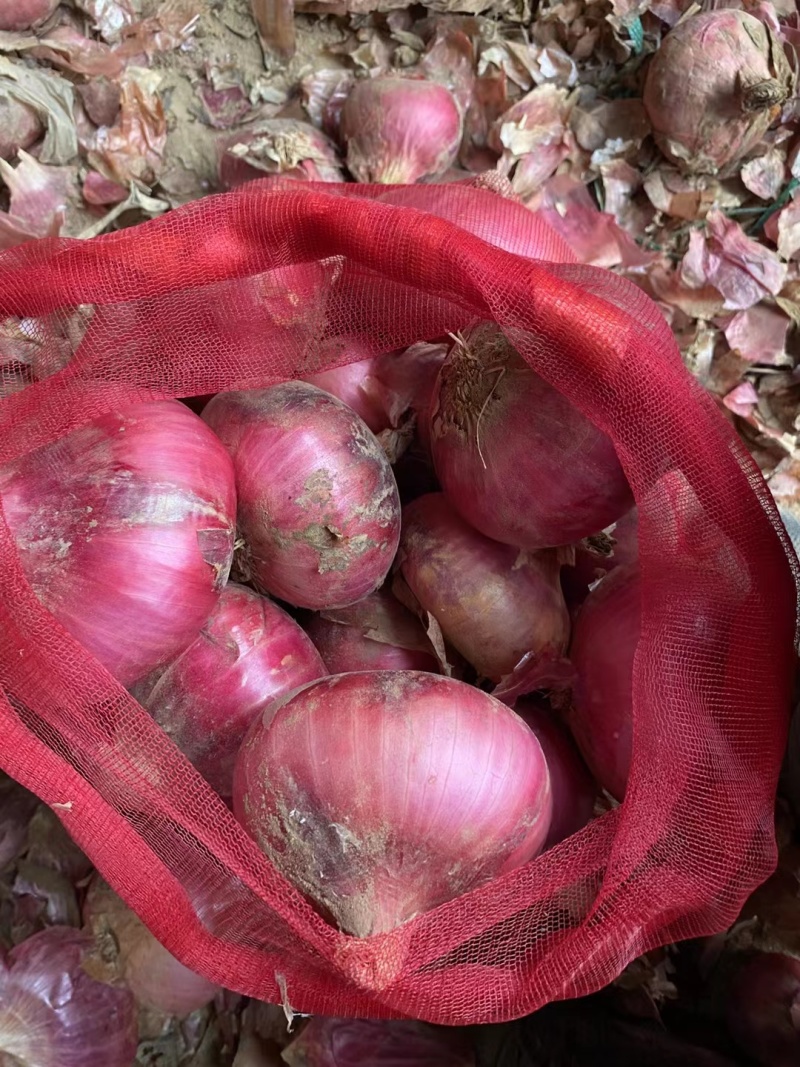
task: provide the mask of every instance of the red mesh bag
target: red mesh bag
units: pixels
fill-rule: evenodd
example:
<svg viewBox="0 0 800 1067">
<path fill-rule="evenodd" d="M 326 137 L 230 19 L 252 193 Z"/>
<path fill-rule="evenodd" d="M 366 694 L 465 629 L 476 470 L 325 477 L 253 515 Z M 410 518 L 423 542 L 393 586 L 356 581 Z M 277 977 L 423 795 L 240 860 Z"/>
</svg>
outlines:
<svg viewBox="0 0 800 1067">
<path fill-rule="evenodd" d="M 745 897 L 774 868 L 773 807 L 777 776 L 786 740 L 796 606 L 791 553 L 761 476 L 734 433 L 687 371 L 657 307 L 635 287 L 611 273 L 574 264 L 558 238 L 532 215 L 490 192 L 455 186 L 392 189 L 258 183 L 197 202 L 150 223 L 89 241 L 47 239 L 7 251 L 0 258 L 0 317 L 35 320 L 38 382 L 0 401 L 0 465 L 59 437 L 93 417 L 133 401 L 256 387 L 338 363 L 345 342 L 359 341 L 360 352 L 394 349 L 464 328 L 477 319 L 496 319 L 531 365 L 613 438 L 638 503 L 643 625 L 635 663 L 633 760 L 625 803 L 526 866 L 385 934 L 358 941 L 328 926 L 268 862 L 196 771 L 124 689 L 69 636 L 32 594 L 5 522 L 0 523 L 0 765 L 52 807 L 104 876 L 178 959 L 221 985 L 304 1012 L 371 1017 L 412 1016 L 448 1025 L 503 1020 L 530 1012 L 549 1001 L 588 993 L 613 979 L 634 956 L 666 942 L 719 931 L 733 921 Z M 252 300 L 251 278 L 271 272 L 277 304 Z M 289 277 L 294 297 L 280 304 Z"/>
</svg>

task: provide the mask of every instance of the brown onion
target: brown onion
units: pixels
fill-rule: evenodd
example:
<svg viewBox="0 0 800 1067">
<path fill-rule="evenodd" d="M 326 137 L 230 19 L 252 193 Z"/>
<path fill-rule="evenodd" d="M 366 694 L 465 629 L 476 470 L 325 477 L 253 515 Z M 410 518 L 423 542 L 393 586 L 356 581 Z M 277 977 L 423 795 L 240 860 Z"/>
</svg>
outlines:
<svg viewBox="0 0 800 1067">
<path fill-rule="evenodd" d="M 476 326 L 454 345 L 440 372 L 431 422 L 431 447 L 436 471 L 445 494 L 464 519 L 489 538 L 531 550 L 575 542 L 608 526 L 630 508 L 633 497 L 611 440 L 564 397 L 530 368 L 494 323 L 486 322 Z"/>
<path fill-rule="evenodd" d="M 667 36 L 650 64 L 642 98 L 658 144 L 666 156 L 686 171 L 713 174 L 722 171 L 751 151 L 762 139 L 772 122 L 779 116 L 783 104 L 794 91 L 795 78 L 780 41 L 770 28 L 752 15 L 740 10 L 713 10 L 682 20 Z"/>
<path fill-rule="evenodd" d="M 409 184 L 425 177 L 439 177 L 455 162 L 462 136 L 462 117 L 454 97 L 445 86 L 431 81 L 387 75 L 358 81 L 348 95 L 342 111 L 341 134 L 347 148 L 347 166 L 356 181 L 390 184 Z"/>
<path fill-rule="evenodd" d="M 560 561 L 556 551 L 529 553 L 491 540 L 469 526 L 457 513 L 442 494 L 434 493 L 419 497 L 403 509 L 403 529 L 397 564 L 404 580 L 423 610 L 434 616 L 447 640 L 485 677 L 496 681 L 509 674 L 525 655 L 562 654 L 569 636 L 569 620 L 559 583 Z"/>
</svg>

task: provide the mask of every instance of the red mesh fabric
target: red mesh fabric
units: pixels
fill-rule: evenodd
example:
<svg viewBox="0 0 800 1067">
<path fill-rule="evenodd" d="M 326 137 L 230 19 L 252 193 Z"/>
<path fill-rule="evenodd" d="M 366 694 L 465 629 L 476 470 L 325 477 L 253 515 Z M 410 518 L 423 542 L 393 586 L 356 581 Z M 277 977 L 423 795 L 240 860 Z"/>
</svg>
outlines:
<svg viewBox="0 0 800 1067">
<path fill-rule="evenodd" d="M 176 956 L 217 983 L 304 1012 L 379 1017 L 408 1015 L 447 1024 L 505 1020 L 531 1011 L 551 1000 L 588 993 L 614 978 L 632 957 L 664 942 L 718 931 L 731 922 L 747 893 L 767 876 L 775 863 L 772 815 L 777 776 L 786 738 L 796 605 L 793 572 L 775 511 L 754 464 L 704 392 L 688 375 L 658 310 L 638 289 L 611 273 L 574 264 L 559 240 L 525 210 L 484 191 L 424 186 L 390 192 L 358 186 L 256 184 L 195 203 L 155 221 L 91 241 L 45 239 L 0 256 L 0 315 L 35 319 L 37 383 L 0 401 L 0 464 L 61 436 L 91 417 L 138 399 L 183 396 L 259 386 L 342 360 L 343 341 L 382 351 L 462 329 L 476 319 L 495 318 L 535 369 L 613 437 L 639 506 L 643 631 L 636 658 L 634 758 L 625 804 L 527 866 L 386 934 L 361 941 L 336 932 L 276 873 L 216 796 L 143 710 L 42 608 L 27 583 L 5 523 L 0 523 L 0 765 L 54 808 L 100 871 Z M 429 207 L 492 238 L 492 242 L 541 260 L 524 259 L 425 211 Z"/>
</svg>

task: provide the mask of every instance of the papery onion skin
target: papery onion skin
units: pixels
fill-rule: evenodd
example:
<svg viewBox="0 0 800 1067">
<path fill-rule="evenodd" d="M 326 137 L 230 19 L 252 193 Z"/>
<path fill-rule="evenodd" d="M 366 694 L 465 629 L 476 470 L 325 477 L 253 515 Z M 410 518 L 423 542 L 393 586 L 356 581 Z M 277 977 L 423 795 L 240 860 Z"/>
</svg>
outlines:
<svg viewBox="0 0 800 1067">
<path fill-rule="evenodd" d="M 238 750 L 250 724 L 274 698 L 299 686 L 329 673 L 316 647 L 298 624 L 279 606 L 243 585 L 230 582 L 196 639 L 177 659 L 136 684 L 131 691 L 221 797 L 232 796 L 233 768 Z"/>
<path fill-rule="evenodd" d="M 370 670 L 416 670 L 438 673 L 438 662 L 418 619 L 385 588 L 348 607 L 316 615 L 306 624 L 306 630 L 323 659 L 331 674 Z"/>
<path fill-rule="evenodd" d="M 435 82 L 385 75 L 358 81 L 348 95 L 342 110 L 341 134 L 347 149 L 347 167 L 357 181 L 384 184 L 410 184 L 422 178 L 441 176 L 455 161 L 462 138 L 462 118 L 455 99 L 446 87 Z"/>
<path fill-rule="evenodd" d="M 610 525 L 629 509 L 634 501 L 612 442 L 555 389 L 534 373 L 493 322 L 478 324 L 453 346 L 440 372 L 431 422 L 431 445 L 435 468 L 444 492 L 465 519 L 488 537 L 531 550 L 573 543 Z"/>
<path fill-rule="evenodd" d="M 592 819 L 597 793 L 597 788 L 567 729 L 557 718 L 554 712 L 543 707 L 532 698 L 523 698 L 516 703 L 515 710 L 535 734 L 542 748 L 550 776 L 553 809 L 551 826 L 543 849 L 547 849 L 576 833 Z"/>
<path fill-rule="evenodd" d="M 742 965 L 733 978 L 727 1002 L 727 1021 L 732 1034 L 754 1061 L 769 1067 L 795 1067 L 800 1061 L 800 959 L 785 953 L 773 952 L 761 952 L 751 957 Z"/>
<path fill-rule="evenodd" d="M 566 649 L 569 633 L 569 620 L 559 581 L 560 562 L 555 552 L 528 553 L 489 539 L 468 525 L 441 493 L 422 495 L 403 509 L 403 531 L 398 556 L 399 572 L 421 607 L 435 617 L 446 639 L 485 677 L 497 682 L 511 672 L 527 652 L 560 654 Z"/>
<path fill-rule="evenodd" d="M 0 964 L 0 1062 L 37 1067 L 86 1067 L 90 1064 L 101 1064 L 105 1067 L 130 1067 L 136 1054 L 137 1036 L 135 1004 L 130 991 L 95 981 L 84 968 L 94 946 L 91 938 L 74 928 L 54 926 L 34 935 L 15 947 Z"/>
<path fill-rule="evenodd" d="M 580 542 L 574 546 L 574 564 L 563 567 L 561 579 L 566 602 L 573 617 L 590 592 L 592 587 L 608 573 L 620 566 L 635 563 L 638 559 L 638 510 L 634 507 L 628 512 L 610 529 L 608 539 L 604 534 Z"/>
<path fill-rule="evenodd" d="M 0 159 L 12 160 L 20 149 L 28 149 L 43 132 L 42 124 L 33 109 L 11 97 L 0 101 Z"/>
<path fill-rule="evenodd" d="M 58 6 L 59 0 L 0 0 L 0 31 L 26 31 L 44 22 L 51 16 Z"/>
<path fill-rule="evenodd" d="M 587 599 L 576 618 L 569 655 L 577 673 L 572 706 L 567 715 L 568 724 L 585 760 L 599 784 L 619 801 L 624 795 L 631 761 L 633 714 L 633 665 L 641 627 L 641 591 L 639 571 L 636 565 L 629 564 L 618 568 L 601 581 Z"/>
<path fill-rule="evenodd" d="M 295 381 L 260 390 L 219 394 L 205 407 L 202 417 L 218 435 L 233 456 L 239 502 L 239 530 L 247 545 L 247 562 L 258 587 L 298 607 L 320 610 L 352 604 L 370 593 L 385 580 L 399 541 L 400 503 L 393 473 L 381 446 L 360 418 L 338 399 L 306 383 Z"/>
<path fill-rule="evenodd" d="M 215 605 L 230 568 L 235 524 L 235 487 L 231 460 L 207 426 L 181 403 L 172 400 L 141 403 L 97 418 L 62 438 L 0 469 L 0 490 L 6 519 L 17 544 L 23 569 L 37 596 L 63 626 L 123 684 L 130 684 L 189 645 Z"/>
<path fill-rule="evenodd" d="M 91 971 L 107 981 L 127 986 L 140 1007 L 181 1018 L 211 1002 L 220 988 L 184 966 L 160 943 L 135 914 L 99 876 L 95 876 L 88 890 L 83 913 L 85 928 L 95 940 L 97 956 Z"/>
<path fill-rule="evenodd" d="M 682 21 L 667 35 L 650 64 L 642 98 L 659 147 L 666 156 L 686 172 L 715 174 L 731 166 L 757 146 L 773 121 L 780 115 L 781 107 L 794 90 L 795 79 L 777 36 L 762 21 L 741 10 L 717 10 L 700 13 Z"/>
<path fill-rule="evenodd" d="M 413 671 L 343 673 L 314 683 L 288 698 L 268 723 L 255 723 L 241 749 L 235 772 L 234 807 L 237 817 L 283 874 L 322 908 L 343 930 L 358 937 L 388 931 L 422 913 L 530 860 L 539 852 L 548 832 L 551 815 L 550 782 L 539 742 L 518 716 L 482 691 L 449 678 Z"/>
</svg>

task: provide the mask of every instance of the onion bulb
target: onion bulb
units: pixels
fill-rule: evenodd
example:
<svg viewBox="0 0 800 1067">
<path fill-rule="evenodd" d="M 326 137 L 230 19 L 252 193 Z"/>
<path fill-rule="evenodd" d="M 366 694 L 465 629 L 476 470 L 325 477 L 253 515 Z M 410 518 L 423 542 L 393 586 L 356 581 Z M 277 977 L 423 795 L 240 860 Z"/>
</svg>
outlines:
<svg viewBox="0 0 800 1067">
<path fill-rule="evenodd" d="M 324 662 L 303 629 L 280 607 L 245 586 L 229 582 L 197 639 L 176 659 L 136 684 L 131 691 L 217 792 L 225 798 L 232 796 L 233 769 L 238 749 L 249 726 L 273 699 L 301 685 L 328 673 Z"/>
<path fill-rule="evenodd" d="M 58 6 L 59 0 L 0 0 L 0 31 L 26 31 L 43 23 L 51 16 Z"/>
<path fill-rule="evenodd" d="M 548 768 L 551 785 L 553 814 L 545 849 L 569 837 L 584 827 L 592 817 L 597 793 L 597 788 L 569 733 L 553 712 L 537 704 L 534 700 L 528 698 L 519 701 L 515 706 L 515 710 L 535 734 L 542 748 Z"/>
<path fill-rule="evenodd" d="M 172 658 L 194 640 L 216 602 L 228 575 L 233 551 L 235 500 L 233 469 L 228 455 L 202 421 L 177 400 L 140 403 L 95 419 L 65 437 L 0 468 L 0 493 L 7 522 L 16 541 L 25 574 L 42 603 L 88 651 L 125 685 Z"/>
<path fill-rule="evenodd" d="M 392 470 L 379 442 L 359 417 L 338 399 L 307 383 L 294 381 L 255 391 L 218 394 L 204 409 L 202 417 L 218 435 L 233 456 L 239 502 L 239 529 L 245 543 L 246 565 L 258 587 L 296 606 L 320 610 L 346 606 L 366 596 L 385 580 L 399 541 L 400 501 Z"/>
<path fill-rule="evenodd" d="M 452 1028 L 437 1028 L 411 1020 L 377 1020 L 316 1017 L 309 1021 L 282 1054 L 282 1060 L 291 1067 L 398 1067 L 475 1067 L 475 1055 L 465 1031 Z"/>
<path fill-rule="evenodd" d="M 641 627 L 640 582 L 638 566 L 631 564 L 614 569 L 590 594 L 576 618 L 570 654 L 577 676 L 573 694 L 573 704 L 568 714 L 568 723 L 583 756 L 600 785 L 619 801 L 624 797 L 631 759 L 633 703 L 632 699 L 633 665 Z"/>
<path fill-rule="evenodd" d="M 99 876 L 95 876 L 88 890 L 83 913 L 85 929 L 94 937 L 96 946 L 95 959 L 91 971 L 103 980 L 127 987 L 140 1006 L 166 1015 L 173 1015 L 183 1018 L 211 1001 L 220 989 L 183 965 L 155 938 L 136 915 Z"/>
<path fill-rule="evenodd" d="M 457 156 L 462 136 L 462 117 L 455 99 L 445 86 L 431 81 L 386 75 L 356 82 L 342 108 L 341 135 L 347 149 L 346 165 L 356 181 L 386 184 L 409 184 L 426 177 L 440 177 L 452 166 Z"/>
<path fill-rule="evenodd" d="M 531 550 L 573 543 L 608 526 L 632 506 L 632 495 L 611 441 L 554 388 L 534 373 L 493 322 L 478 324 L 453 346 L 440 373 L 431 424 L 431 447 L 436 471 L 443 489 L 462 517 L 490 538 Z"/>
<path fill-rule="evenodd" d="M 418 619 L 385 588 L 352 605 L 317 614 L 307 623 L 306 630 L 332 674 L 369 670 L 419 670 L 438 673 L 438 666 L 434 651 Z"/>
<path fill-rule="evenodd" d="M 88 965 L 94 945 L 90 937 L 71 927 L 53 926 L 34 935 L 18 945 L 4 958 L 0 951 L 0 1064 L 30 1067 L 86 1067 L 90 1064 L 101 1064 L 105 1067 L 130 1067 L 136 1054 L 137 1044 L 136 1010 L 133 998 L 127 989 L 114 987 L 91 978 Z"/>
<path fill-rule="evenodd" d="M 403 531 L 398 557 L 399 572 L 421 608 L 435 617 L 445 638 L 485 677 L 496 681 L 509 674 L 526 654 L 560 654 L 565 650 L 569 633 L 569 618 L 559 584 L 560 560 L 555 550 L 529 553 L 493 541 L 470 527 L 454 510 L 442 493 L 431 493 L 416 499 L 403 510 Z"/>
<path fill-rule="evenodd" d="M 762 952 L 749 957 L 734 975 L 727 1004 L 727 1020 L 732 1034 L 746 1052 L 758 1063 L 771 1067 L 795 1067 L 800 1061 L 800 959 L 785 953 L 773 952 Z"/>
<path fill-rule="evenodd" d="M 667 157 L 687 172 L 716 174 L 734 164 L 759 144 L 795 87 L 795 77 L 777 36 L 763 21 L 742 10 L 712 10 L 682 20 L 668 33 L 649 66 L 642 99 L 658 145 Z"/>
<path fill-rule="evenodd" d="M 539 741 L 516 714 L 480 690 L 449 678 L 413 671 L 378 671 L 343 674 L 320 680 L 291 695 L 275 714 L 255 723 L 241 749 L 235 770 L 234 803 L 235 814 L 279 870 L 345 931 L 359 937 L 389 931 L 416 916 L 530 860 L 539 852 L 548 833 L 551 815 L 550 782 Z"/>
</svg>

